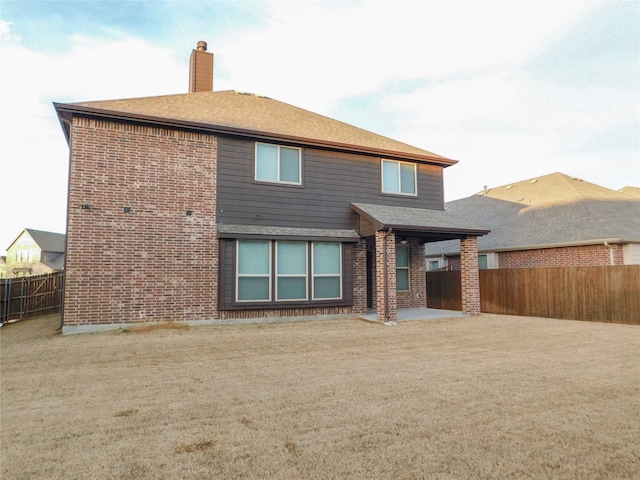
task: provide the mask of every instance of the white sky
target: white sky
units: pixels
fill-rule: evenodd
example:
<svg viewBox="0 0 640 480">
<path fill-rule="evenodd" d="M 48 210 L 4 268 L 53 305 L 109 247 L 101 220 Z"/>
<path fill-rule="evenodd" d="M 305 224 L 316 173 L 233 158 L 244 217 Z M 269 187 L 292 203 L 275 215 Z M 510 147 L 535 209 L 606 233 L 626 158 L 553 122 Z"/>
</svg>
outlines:
<svg viewBox="0 0 640 480">
<path fill-rule="evenodd" d="M 215 56 L 214 89 L 250 91 L 305 108 L 460 161 L 445 170 L 445 196 L 447 201 L 476 194 L 485 185 L 492 187 L 558 171 L 614 189 L 640 184 L 640 2 L 513 1 L 507 2 L 426 2 L 192 1 L 0 1 L 0 117 L 1 194 L 0 251 L 4 251 L 24 228 L 65 232 L 68 149 L 52 103 L 183 93 L 187 90 L 189 54 L 199 40 L 206 40 Z"/>
</svg>

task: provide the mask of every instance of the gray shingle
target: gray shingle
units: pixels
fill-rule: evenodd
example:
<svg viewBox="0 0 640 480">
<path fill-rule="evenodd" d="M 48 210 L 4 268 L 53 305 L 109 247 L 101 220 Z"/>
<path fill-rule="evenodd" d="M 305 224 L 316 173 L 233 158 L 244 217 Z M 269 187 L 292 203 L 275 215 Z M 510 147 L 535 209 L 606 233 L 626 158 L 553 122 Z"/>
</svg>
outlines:
<svg viewBox="0 0 640 480">
<path fill-rule="evenodd" d="M 478 247 L 481 252 L 522 249 L 537 247 L 598 243 L 607 240 L 618 240 L 640 242 L 640 200 L 628 195 L 558 173 L 538 177 L 535 182 L 528 180 L 492 189 L 485 193 L 446 203 L 446 211 L 486 226 L 492 230 L 489 235 L 479 238 Z M 459 244 L 455 242 L 438 242 L 427 245 L 427 255 L 451 254 L 459 252 Z"/>
</svg>

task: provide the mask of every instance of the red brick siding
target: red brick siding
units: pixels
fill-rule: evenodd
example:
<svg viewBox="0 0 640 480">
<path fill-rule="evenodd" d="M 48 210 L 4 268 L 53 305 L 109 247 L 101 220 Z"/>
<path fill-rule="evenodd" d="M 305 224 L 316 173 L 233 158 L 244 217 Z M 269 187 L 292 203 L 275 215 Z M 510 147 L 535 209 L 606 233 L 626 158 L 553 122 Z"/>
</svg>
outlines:
<svg viewBox="0 0 640 480">
<path fill-rule="evenodd" d="M 596 245 L 590 245 L 514 251 L 498 253 L 499 268 L 524 268 L 547 267 L 590 266 L 602 266 L 611 265 L 609 248 L 602 244 Z M 623 265 L 623 250 L 621 245 L 612 244 L 614 265 Z M 453 270 L 460 270 L 460 257 L 455 255 L 447 257 L 449 267 Z"/>
<path fill-rule="evenodd" d="M 353 313 L 367 313 L 367 277 L 366 254 L 366 239 L 361 239 L 358 244 L 354 245 L 353 259 L 354 263 L 353 268 Z"/>
<path fill-rule="evenodd" d="M 349 306 L 341 306 L 336 307 L 319 307 L 297 308 L 268 309 L 246 310 L 232 310 L 221 311 L 219 319 L 223 320 L 244 319 L 276 318 L 285 317 L 315 316 L 324 315 L 349 315 L 353 313 L 353 307 Z"/>
<path fill-rule="evenodd" d="M 603 244 L 589 245 L 531 250 L 504 252 L 499 252 L 499 268 L 520 268 L 545 267 L 590 266 L 603 266 L 610 265 L 610 249 Z M 617 245 L 612 245 L 614 257 L 614 265 L 623 265 L 623 255 L 622 246 Z"/>
<path fill-rule="evenodd" d="M 68 326 L 133 322 L 176 321 L 215 319 L 217 315 L 218 244 L 216 234 L 216 138 L 212 135 L 75 117 L 72 126 L 68 216 L 66 279 L 64 310 L 64 324 Z M 89 204 L 91 209 L 82 209 L 81 204 Z M 131 213 L 124 213 L 124 207 L 131 207 Z M 187 209 L 193 212 L 191 216 L 186 215 Z"/>
<path fill-rule="evenodd" d="M 397 296 L 398 308 L 426 308 L 426 286 L 425 263 L 424 244 L 416 243 L 410 243 L 410 268 L 409 272 L 410 278 L 410 292 L 397 292 Z"/>
<path fill-rule="evenodd" d="M 461 255 L 460 254 L 461 270 L 462 308 L 462 312 L 472 315 L 476 315 L 480 314 L 480 294 L 477 245 L 477 237 L 468 237 L 460 241 Z"/>
<path fill-rule="evenodd" d="M 395 233 L 388 234 L 384 231 L 377 231 L 375 235 L 376 245 L 376 307 L 378 320 L 383 321 L 397 321 L 397 298 L 396 285 Z M 386 269 L 385 266 L 385 248 L 386 250 Z"/>
</svg>

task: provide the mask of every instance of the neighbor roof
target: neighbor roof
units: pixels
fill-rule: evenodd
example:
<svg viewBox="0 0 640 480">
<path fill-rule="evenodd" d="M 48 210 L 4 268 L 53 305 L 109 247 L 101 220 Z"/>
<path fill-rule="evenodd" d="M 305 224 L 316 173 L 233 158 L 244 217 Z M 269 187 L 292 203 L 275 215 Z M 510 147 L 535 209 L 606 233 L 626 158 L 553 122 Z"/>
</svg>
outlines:
<svg viewBox="0 0 640 480">
<path fill-rule="evenodd" d="M 478 194 L 493 198 L 526 205 L 542 207 L 554 204 L 565 204 L 577 201 L 592 200 L 623 200 L 629 198 L 621 192 L 609 189 L 562 173 L 557 172 L 551 174 L 520 181 L 486 190 Z"/>
<path fill-rule="evenodd" d="M 447 211 L 464 218 L 470 219 L 491 229 L 491 233 L 478 239 L 479 252 L 518 250 L 559 246 L 593 244 L 607 241 L 617 243 L 640 242 L 640 199 L 559 173 L 543 176 L 491 189 L 486 192 L 444 204 Z M 427 255 L 459 254 L 459 243 L 450 241 L 427 244 Z"/>
<path fill-rule="evenodd" d="M 42 250 L 48 252 L 56 252 L 60 253 L 65 252 L 66 234 L 36 230 L 28 228 L 29 229 L 25 229 Z"/>
<path fill-rule="evenodd" d="M 635 198 L 640 199 L 640 187 L 628 186 L 626 186 L 617 191 L 629 195 Z"/>
<path fill-rule="evenodd" d="M 445 166 L 454 165 L 456 161 L 360 128 L 266 97 L 233 91 L 216 91 L 137 98 L 60 104 L 54 104 L 61 120 L 68 120 L 73 114 L 109 117 L 117 119 L 143 121 L 161 125 L 248 136 L 273 140 L 284 140 L 295 143 L 334 148 L 350 151 L 400 158 L 412 159 Z M 62 121 L 68 139 L 68 126 Z"/>
<path fill-rule="evenodd" d="M 10 249 L 23 234 L 24 232 L 28 233 L 40 248 L 42 251 L 51 252 L 64 253 L 66 245 L 66 235 L 58 233 L 37 230 L 29 228 L 25 228 L 16 238 L 6 250 Z"/>
</svg>

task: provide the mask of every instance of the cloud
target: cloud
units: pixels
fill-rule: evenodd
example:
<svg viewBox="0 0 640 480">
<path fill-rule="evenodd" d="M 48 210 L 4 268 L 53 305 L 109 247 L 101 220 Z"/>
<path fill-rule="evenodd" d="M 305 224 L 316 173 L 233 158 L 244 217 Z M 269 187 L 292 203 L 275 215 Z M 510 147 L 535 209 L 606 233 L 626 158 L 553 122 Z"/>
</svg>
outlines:
<svg viewBox="0 0 640 480">
<path fill-rule="evenodd" d="M 618 17 L 600 14 L 612 11 L 622 15 L 617 3 L 547 2 L 272 2 L 145 2 L 121 3 L 112 18 L 128 17 L 127 23 L 104 23 L 93 7 L 112 8 L 111 2 L 70 3 L 66 6 L 88 20 L 96 33 L 67 22 L 65 15 L 35 16 L 41 26 L 52 17 L 57 38 L 42 46 L 52 32 L 35 36 L 33 24 L 26 16 L 11 19 L 22 26 L 23 40 L 12 23 L 0 20 L 2 72 L 0 76 L 2 183 L 2 247 L 6 247 L 24 226 L 59 231 L 65 226 L 68 149 L 51 103 L 183 93 L 187 91 L 189 49 L 200 39 L 208 41 L 210 50 L 216 55 L 214 88 L 251 91 L 318 112 L 462 161 L 444 172 L 447 200 L 469 195 L 486 184 L 493 186 L 558 170 L 609 186 L 621 175 L 631 183 L 640 184 L 637 144 L 629 139 L 638 132 L 638 84 L 629 77 L 630 65 L 638 65 L 637 41 L 620 56 L 615 49 L 626 38 Z M 598 49 L 598 62 L 591 61 L 592 46 L 602 45 L 602 34 L 608 49 Z M 583 34 L 589 34 L 590 43 L 580 50 Z M 616 157 L 611 159 L 610 143 L 617 142 Z M 19 197 L 21 210 L 10 208 Z M 581 55 L 571 63 L 571 56 L 577 49 Z M 633 28 L 637 39 L 637 22 L 629 21 Z M 138 19 L 151 11 L 152 18 Z M 40 44 L 44 51 L 28 47 Z M 23 224 L 36 218 L 39 224 Z M 150 23 L 159 28 L 149 33 Z"/>
<path fill-rule="evenodd" d="M 20 37 L 13 35 L 9 22 L 1 22 L 0 27 L 2 34 L 2 58 L 3 70 L 0 97 L 2 127 L 0 135 L 0 153 L 2 160 L 1 200 L 2 204 L 2 250 L 26 227 L 55 231 L 65 230 L 66 200 L 68 165 L 68 148 L 51 102 L 68 102 L 109 98 L 121 98 L 186 92 L 188 83 L 188 58 L 177 58 L 171 49 L 154 45 L 138 38 L 121 37 L 114 41 L 81 36 L 72 36 L 70 49 L 59 53 L 43 52 L 25 47 Z"/>
<path fill-rule="evenodd" d="M 613 179 L 613 175 L 602 175 L 608 168 L 625 169 L 629 172 L 626 178 L 632 183 L 638 183 L 640 173 L 638 169 L 637 144 L 631 138 L 638 132 L 638 93 L 605 86 L 570 86 L 556 84 L 523 72 L 515 71 L 446 82 L 407 94 L 389 95 L 382 108 L 398 119 L 393 136 L 413 145 L 427 145 L 432 151 L 463 161 L 464 170 L 459 165 L 447 170 L 447 199 L 458 198 L 480 190 L 483 185 L 496 186 L 523 178 L 559 171 L 578 176 L 594 183 L 602 184 L 604 178 Z M 624 132 L 618 140 L 622 145 L 615 153 L 603 154 L 593 143 L 595 138 L 605 142 L 613 131 Z"/>
<path fill-rule="evenodd" d="M 254 92 L 273 96 L 316 111 L 329 112 L 341 98 L 370 93 L 393 81 L 406 78 L 438 79 L 471 72 L 481 72 L 501 66 L 521 63 L 536 53 L 553 39 L 557 33 L 576 23 L 589 11 L 589 7 L 579 3 L 536 3 L 378 2 L 336 4 L 329 2 L 276 2 L 271 4 L 267 20 L 261 28 L 233 36 L 215 45 L 228 76 L 229 83 Z"/>
</svg>

